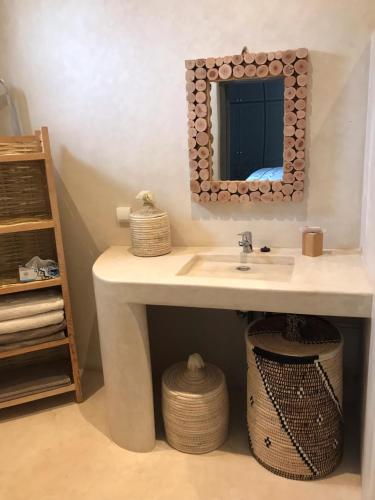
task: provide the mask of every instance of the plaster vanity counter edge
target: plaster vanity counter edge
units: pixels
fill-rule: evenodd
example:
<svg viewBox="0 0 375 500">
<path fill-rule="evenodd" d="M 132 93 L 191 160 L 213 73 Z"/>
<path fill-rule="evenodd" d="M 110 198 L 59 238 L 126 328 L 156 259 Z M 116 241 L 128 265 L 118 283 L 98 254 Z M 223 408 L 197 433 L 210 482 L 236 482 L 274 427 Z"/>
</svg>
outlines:
<svg viewBox="0 0 375 500">
<path fill-rule="evenodd" d="M 155 434 L 152 381 L 146 310 L 146 304 L 210 308 L 216 308 L 340 316 L 371 317 L 373 290 L 368 280 L 360 252 L 356 250 L 329 250 L 322 256 L 314 258 L 302 256 L 300 249 L 272 249 L 272 256 L 282 255 L 294 257 L 294 269 L 290 280 L 281 282 L 177 275 L 195 255 L 239 255 L 239 249 L 222 247 L 175 247 L 170 254 L 158 257 L 147 258 L 134 256 L 128 246 L 112 246 L 96 260 L 93 268 L 94 284 L 107 402 L 107 410 L 111 435 L 116 443 L 131 451 L 151 451 L 155 443 Z"/>
<path fill-rule="evenodd" d="M 134 256 L 128 247 L 112 246 L 97 259 L 93 269 L 95 283 L 108 287 L 115 286 L 116 290 L 129 303 L 233 309 L 244 309 L 258 311 L 281 312 L 360 317 L 371 317 L 371 311 L 373 290 L 368 280 L 360 251 L 356 250 L 328 250 L 320 257 L 301 256 L 301 249 L 273 249 L 271 253 L 265 255 L 257 251 L 249 255 L 276 256 L 292 256 L 295 262 L 293 273 L 289 281 L 268 281 L 249 279 L 212 278 L 182 275 L 178 274 L 195 255 L 228 255 L 239 256 L 239 249 L 222 247 L 174 247 L 172 252 L 164 256 L 147 258 Z"/>
</svg>

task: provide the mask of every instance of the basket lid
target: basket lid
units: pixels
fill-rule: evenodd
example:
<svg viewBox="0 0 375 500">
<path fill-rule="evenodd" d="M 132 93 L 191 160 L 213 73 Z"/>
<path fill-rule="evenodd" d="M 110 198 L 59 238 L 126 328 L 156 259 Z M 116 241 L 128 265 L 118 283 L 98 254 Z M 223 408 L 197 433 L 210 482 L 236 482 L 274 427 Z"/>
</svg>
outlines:
<svg viewBox="0 0 375 500">
<path fill-rule="evenodd" d="M 167 215 L 165 211 L 159 209 L 159 208 L 155 207 L 152 193 L 149 191 L 141 191 L 135 198 L 143 200 L 143 205 L 141 208 L 130 213 L 130 219 L 144 220 L 157 218 L 159 217 L 163 217 Z"/>
<path fill-rule="evenodd" d="M 279 354 L 284 356 L 307 357 L 327 355 L 332 356 L 342 345 L 342 337 L 339 331 L 331 324 L 327 321 L 321 318 L 313 316 L 304 316 L 290 314 L 286 315 L 276 315 L 260 319 L 253 322 L 249 325 L 247 332 L 247 342 L 253 347 L 270 353 Z"/>
<path fill-rule="evenodd" d="M 209 363 L 205 363 L 200 355 L 196 353 L 188 357 L 188 362 L 182 362 L 173 365 L 164 372 L 163 377 L 163 383 L 170 391 L 178 393 L 184 393 L 196 395 L 206 394 L 222 387 L 225 382 L 225 378 L 221 369 Z"/>
</svg>

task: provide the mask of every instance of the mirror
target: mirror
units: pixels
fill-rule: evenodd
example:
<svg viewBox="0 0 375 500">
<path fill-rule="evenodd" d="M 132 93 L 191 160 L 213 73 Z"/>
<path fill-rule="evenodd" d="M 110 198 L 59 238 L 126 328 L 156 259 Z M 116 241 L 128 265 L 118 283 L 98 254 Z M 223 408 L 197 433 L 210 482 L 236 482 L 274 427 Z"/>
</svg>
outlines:
<svg viewBox="0 0 375 500">
<path fill-rule="evenodd" d="M 188 139 L 191 199 L 195 202 L 298 202 L 303 200 L 305 159 L 305 142 L 308 52 L 304 47 L 296 50 L 250 53 L 245 49 L 238 55 L 185 61 L 188 110 Z"/>
<path fill-rule="evenodd" d="M 241 81 L 218 82 L 213 83 L 211 89 L 211 114 L 212 130 L 215 146 L 212 153 L 213 173 L 213 179 L 250 181 L 263 180 L 281 181 L 283 176 L 283 156 L 284 128 L 283 122 L 284 110 L 284 79 L 279 77 L 264 79 L 253 79 Z"/>
</svg>

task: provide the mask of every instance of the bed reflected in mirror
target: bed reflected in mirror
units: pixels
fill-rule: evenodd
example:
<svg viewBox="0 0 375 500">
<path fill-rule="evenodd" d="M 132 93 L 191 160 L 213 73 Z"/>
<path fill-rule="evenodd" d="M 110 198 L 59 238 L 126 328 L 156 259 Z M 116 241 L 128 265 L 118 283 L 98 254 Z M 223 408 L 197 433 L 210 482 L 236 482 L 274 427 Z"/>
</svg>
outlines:
<svg viewBox="0 0 375 500">
<path fill-rule="evenodd" d="M 213 82 L 211 89 L 211 117 L 213 141 L 213 179 L 220 180 L 251 181 L 260 180 L 281 181 L 283 176 L 284 110 L 284 77 L 273 77 L 261 79 L 260 78 L 238 81 Z"/>
</svg>

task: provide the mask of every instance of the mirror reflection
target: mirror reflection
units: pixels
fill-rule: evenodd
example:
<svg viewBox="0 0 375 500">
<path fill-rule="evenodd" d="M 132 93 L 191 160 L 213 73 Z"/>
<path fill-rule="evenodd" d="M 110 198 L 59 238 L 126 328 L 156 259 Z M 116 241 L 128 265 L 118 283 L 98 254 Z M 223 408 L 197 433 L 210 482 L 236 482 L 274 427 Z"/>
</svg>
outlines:
<svg viewBox="0 0 375 500">
<path fill-rule="evenodd" d="M 211 93 L 213 148 L 213 178 L 219 180 L 281 180 L 283 176 L 283 145 L 284 135 L 283 131 L 284 103 L 284 77 L 279 77 L 238 81 L 216 82 L 212 84 Z"/>
</svg>

